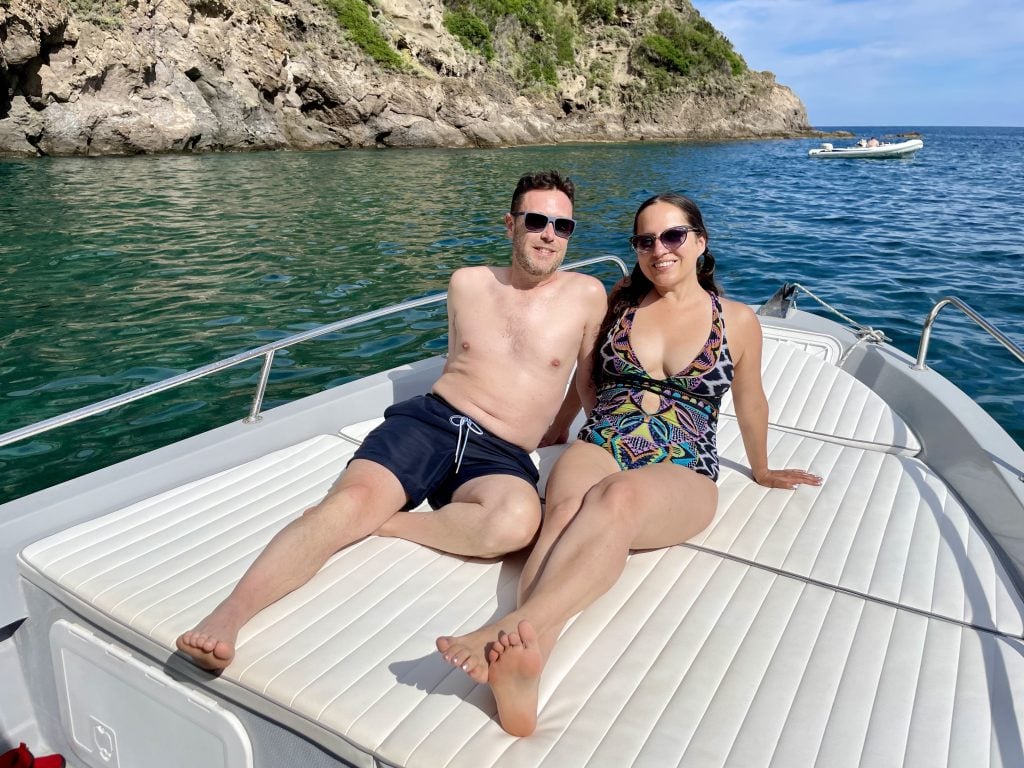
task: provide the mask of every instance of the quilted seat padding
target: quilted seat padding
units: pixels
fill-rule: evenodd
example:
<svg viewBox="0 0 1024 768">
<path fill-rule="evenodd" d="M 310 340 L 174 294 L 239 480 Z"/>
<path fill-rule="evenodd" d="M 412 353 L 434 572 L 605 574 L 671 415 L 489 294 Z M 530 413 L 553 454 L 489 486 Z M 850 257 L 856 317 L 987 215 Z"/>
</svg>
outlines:
<svg viewBox="0 0 1024 768">
<path fill-rule="evenodd" d="M 806 348 L 790 341 L 776 339 L 768 335 L 772 329 L 766 329 L 762 355 L 762 379 L 769 405 L 769 421 L 771 426 L 828 440 L 887 452 L 915 455 L 921 451 L 920 442 L 902 418 L 868 387 L 835 365 L 820 348 Z M 722 402 L 722 413 L 735 416 L 731 393 L 727 393 Z"/>
<path fill-rule="evenodd" d="M 720 766 L 1014 765 L 1013 739 L 1021 733 L 1022 715 L 1013 704 L 1024 696 L 1024 644 L 686 547 L 634 554 L 616 586 L 569 624 L 550 661 L 541 685 L 539 730 L 530 739 L 513 739 L 498 728 L 489 692 L 440 660 L 433 647 L 435 636 L 473 629 L 512 605 L 519 562 L 492 563 L 453 558 L 404 541 L 371 537 L 337 554 L 313 580 L 258 615 L 241 633 L 236 661 L 223 673 L 221 682 L 271 703 L 284 721 L 304 720 L 362 750 L 361 764 L 437 768 L 701 765 Z M 57 596 L 70 593 L 167 648 L 224 596 L 270 535 L 302 506 L 309 491 L 325 492 L 335 465 L 351 448 L 338 438 L 323 437 L 36 543 L 21 555 L 24 574 Z M 240 509 L 229 498 L 248 487 L 249 503 Z"/>
<path fill-rule="evenodd" d="M 855 593 L 1016 636 L 1024 635 L 1024 605 L 993 549 L 954 494 L 917 458 L 847 445 L 773 428 L 768 431 L 770 466 L 808 468 L 827 479 L 820 491 L 805 487 L 794 493 L 780 493 L 751 482 L 737 420 L 724 415 L 719 422 L 718 444 L 721 468 L 718 513 L 710 526 L 691 540 L 690 544 Z M 541 472 L 541 493 L 563 446 L 552 446 L 533 453 Z M 380 422 L 380 418 L 345 427 L 341 433 L 358 441 Z"/>
</svg>

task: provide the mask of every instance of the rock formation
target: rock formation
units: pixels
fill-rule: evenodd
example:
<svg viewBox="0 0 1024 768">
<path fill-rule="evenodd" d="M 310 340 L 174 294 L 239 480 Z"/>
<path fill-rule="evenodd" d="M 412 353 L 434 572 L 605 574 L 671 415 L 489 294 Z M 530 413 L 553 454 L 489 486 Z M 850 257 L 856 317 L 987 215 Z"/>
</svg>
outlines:
<svg viewBox="0 0 1024 768">
<path fill-rule="evenodd" d="M 0 153 L 20 155 L 86 155 L 285 148 L 480 146 L 651 138 L 742 137 L 807 134 L 806 110 L 796 95 L 766 72 L 721 73 L 677 82 L 653 99 L 635 62 L 636 42 L 651 26 L 654 13 L 667 6 L 683 14 L 696 14 L 687 0 L 620 2 L 614 24 L 582 24 L 589 32 L 573 41 L 571 66 L 559 65 L 555 82 L 524 87 L 509 68 L 524 35 L 513 20 L 494 31 L 495 53 L 489 57 L 465 46 L 445 28 L 442 0 L 377 0 L 372 20 L 402 63 L 397 69 L 377 64 L 339 25 L 337 8 L 324 0 L 0 0 Z"/>
</svg>

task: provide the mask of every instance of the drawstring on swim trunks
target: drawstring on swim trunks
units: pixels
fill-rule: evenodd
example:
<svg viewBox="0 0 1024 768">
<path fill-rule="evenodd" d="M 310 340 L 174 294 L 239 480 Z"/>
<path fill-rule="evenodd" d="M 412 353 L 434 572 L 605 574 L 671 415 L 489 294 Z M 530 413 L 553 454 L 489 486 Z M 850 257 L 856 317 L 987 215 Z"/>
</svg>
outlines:
<svg viewBox="0 0 1024 768">
<path fill-rule="evenodd" d="M 464 453 L 469 441 L 470 432 L 474 433 L 478 435 L 483 435 L 483 431 L 471 418 L 461 415 L 453 415 L 449 417 L 449 422 L 459 430 L 457 440 L 456 453 L 455 457 L 456 465 L 455 473 L 458 474 Z"/>
</svg>

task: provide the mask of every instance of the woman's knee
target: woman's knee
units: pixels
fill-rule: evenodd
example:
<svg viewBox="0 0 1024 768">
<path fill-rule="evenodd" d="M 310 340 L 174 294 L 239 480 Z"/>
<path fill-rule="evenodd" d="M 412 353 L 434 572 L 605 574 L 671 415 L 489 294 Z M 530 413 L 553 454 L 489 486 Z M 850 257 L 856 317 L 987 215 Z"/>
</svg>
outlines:
<svg viewBox="0 0 1024 768">
<path fill-rule="evenodd" d="M 608 477 L 597 484 L 585 495 L 581 512 L 598 515 L 603 524 L 610 526 L 632 528 L 636 522 L 636 499 L 629 482 L 625 481 L 623 474 Z"/>
<path fill-rule="evenodd" d="M 594 486 L 587 494 L 586 501 L 597 503 L 616 512 L 622 511 L 633 507 L 636 502 L 635 496 L 625 473 L 621 473 L 606 478 Z"/>
<path fill-rule="evenodd" d="M 572 521 L 580 510 L 583 499 L 579 497 L 563 498 L 555 500 L 547 500 L 544 507 L 543 518 L 543 525 L 545 529 L 564 530 Z"/>
</svg>

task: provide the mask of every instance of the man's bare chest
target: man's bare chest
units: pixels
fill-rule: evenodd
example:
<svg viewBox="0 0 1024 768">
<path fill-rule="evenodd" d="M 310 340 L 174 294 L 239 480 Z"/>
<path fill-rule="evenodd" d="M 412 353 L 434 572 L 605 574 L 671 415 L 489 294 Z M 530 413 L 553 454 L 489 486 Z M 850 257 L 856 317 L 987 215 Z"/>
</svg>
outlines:
<svg viewBox="0 0 1024 768">
<path fill-rule="evenodd" d="M 475 348 L 478 353 L 503 356 L 521 362 L 563 357 L 574 354 L 579 341 L 579 333 L 574 332 L 572 318 L 550 306 L 549 312 L 533 308 L 525 312 L 520 308 L 508 308 L 496 303 L 490 312 L 475 313 L 467 317 L 457 330 L 466 350 Z"/>
</svg>

